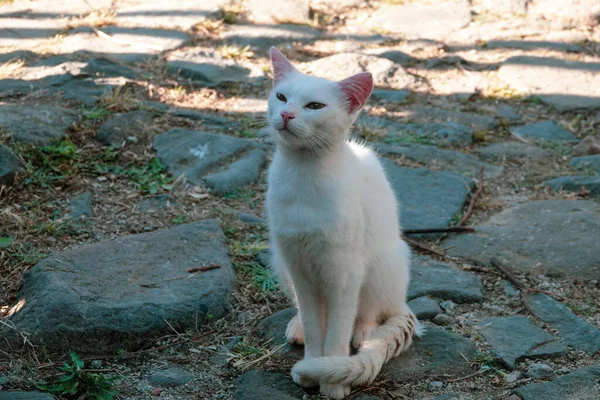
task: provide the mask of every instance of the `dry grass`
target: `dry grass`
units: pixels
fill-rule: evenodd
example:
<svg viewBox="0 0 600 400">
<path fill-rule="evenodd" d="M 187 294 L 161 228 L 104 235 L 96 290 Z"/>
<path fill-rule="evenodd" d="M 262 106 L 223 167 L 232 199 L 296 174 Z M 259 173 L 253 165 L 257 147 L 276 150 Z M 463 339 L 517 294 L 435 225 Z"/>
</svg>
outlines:
<svg viewBox="0 0 600 400">
<path fill-rule="evenodd" d="M 115 22 L 116 13 L 115 10 L 108 8 L 102 9 L 97 9 L 84 16 L 80 17 L 76 17 L 64 18 L 62 21 L 66 29 L 72 29 L 82 27 L 92 27 L 99 28 L 110 25 L 114 24 Z"/>
</svg>

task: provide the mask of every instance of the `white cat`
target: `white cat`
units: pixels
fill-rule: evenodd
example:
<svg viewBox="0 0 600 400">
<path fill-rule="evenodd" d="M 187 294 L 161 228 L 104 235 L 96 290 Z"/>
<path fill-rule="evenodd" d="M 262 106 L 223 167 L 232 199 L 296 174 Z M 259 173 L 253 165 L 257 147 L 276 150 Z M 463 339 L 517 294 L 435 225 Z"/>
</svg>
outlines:
<svg viewBox="0 0 600 400">
<path fill-rule="evenodd" d="M 421 326 L 405 302 L 409 278 L 410 249 L 400 237 L 396 199 L 375 154 L 363 145 L 348 141 L 348 131 L 373 89 L 371 73 L 360 73 L 337 83 L 301 73 L 276 49 L 271 48 L 271 57 L 274 75 L 274 88 L 268 99 L 268 119 L 277 147 L 268 177 L 267 209 L 274 269 L 282 282 L 287 283 L 300 313 L 290 321 L 287 331 L 288 340 L 305 345 L 305 358 L 292 368 L 293 381 L 303 386 L 320 385 L 320 393 L 331 398 L 341 399 L 350 394 L 350 386 L 373 382 L 386 361 L 408 348 L 414 335 L 420 335 Z M 355 347 L 361 347 L 358 355 L 350 356 L 350 340 Z"/>
</svg>

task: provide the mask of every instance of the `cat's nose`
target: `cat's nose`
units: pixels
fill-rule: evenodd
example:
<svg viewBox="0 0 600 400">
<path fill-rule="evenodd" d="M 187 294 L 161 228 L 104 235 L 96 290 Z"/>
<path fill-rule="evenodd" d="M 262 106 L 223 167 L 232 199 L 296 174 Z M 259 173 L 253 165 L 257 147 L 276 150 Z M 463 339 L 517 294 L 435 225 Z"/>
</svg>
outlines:
<svg viewBox="0 0 600 400">
<path fill-rule="evenodd" d="M 282 111 L 281 114 L 284 124 L 284 128 L 287 128 L 287 125 L 289 121 L 295 118 L 295 113 L 290 111 Z"/>
</svg>

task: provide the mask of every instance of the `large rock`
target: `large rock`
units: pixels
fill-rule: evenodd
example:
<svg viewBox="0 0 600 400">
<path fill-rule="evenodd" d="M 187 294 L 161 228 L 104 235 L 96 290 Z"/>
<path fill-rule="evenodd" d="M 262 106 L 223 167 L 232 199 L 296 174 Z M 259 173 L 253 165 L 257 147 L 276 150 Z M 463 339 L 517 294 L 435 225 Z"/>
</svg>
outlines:
<svg viewBox="0 0 600 400">
<path fill-rule="evenodd" d="M 425 335 L 420 339 L 415 339 L 409 349 L 404 353 L 388 362 L 383 368 L 382 377 L 394 382 L 402 382 L 416 380 L 431 376 L 462 376 L 472 372 L 470 362 L 475 356 L 477 351 L 474 345 L 467 339 L 457 334 L 427 323 Z"/>
<path fill-rule="evenodd" d="M 149 233 L 122 237 L 112 241 L 92 244 L 53 255 L 40 262 L 27 273 L 19 298 L 25 305 L 10 318 L 20 332 L 27 332 L 31 341 L 52 351 L 64 352 L 68 349 L 84 353 L 101 353 L 112 352 L 122 348 L 136 350 L 147 340 L 157 338 L 175 329 L 181 331 L 223 316 L 228 309 L 235 279 L 223 233 L 217 221 L 208 220 Z M 217 263 L 221 268 L 192 275 L 187 272 L 188 268 Z M 4 328 L 0 333 L 4 338 L 15 342 L 21 340 L 14 330 Z"/>
<path fill-rule="evenodd" d="M 535 16 L 540 17 L 548 21 L 564 20 L 566 26 L 577 26 L 586 25 L 593 26 L 599 24 L 600 4 L 597 0 L 537 0 L 528 5 L 528 9 L 529 13 Z"/>
<path fill-rule="evenodd" d="M 70 214 L 70 218 L 74 220 L 79 220 L 83 217 L 85 218 L 89 218 L 93 216 L 92 196 L 91 192 L 85 192 L 73 197 L 70 201 L 71 210 Z"/>
<path fill-rule="evenodd" d="M 5 185 L 11 184 L 13 182 L 15 174 L 21 170 L 21 163 L 19 159 L 4 145 L 0 144 L 0 186 Z"/>
<path fill-rule="evenodd" d="M 90 6 L 84 2 L 79 0 L 37 0 L 33 2 L 23 1 L 5 1 L 2 5 L 2 14 L 10 14 L 16 18 L 29 19 L 37 19 L 44 17 L 72 17 L 84 16 L 90 13 Z M 112 4 L 112 0 L 94 0 L 93 6 L 97 9 L 110 8 Z"/>
<path fill-rule="evenodd" d="M 178 0 L 170 0 L 167 2 L 159 0 L 143 0 L 145 1 L 122 2 L 118 2 L 116 21 L 127 26 L 164 28 L 186 30 L 190 28 L 195 24 L 203 20 L 212 16 L 229 2 L 226 0 L 204 0 L 200 1 Z"/>
<path fill-rule="evenodd" d="M 282 0 L 275 2 L 268 0 L 248 0 L 246 3 L 246 9 L 255 23 L 266 24 L 282 22 L 299 23 L 306 23 L 310 22 L 310 8 L 308 4 L 298 0 Z"/>
<path fill-rule="evenodd" d="M 577 316 L 563 304 L 542 293 L 532 293 L 527 296 L 527 300 L 531 309 L 541 320 L 555 328 L 562 340 L 570 346 L 576 349 L 585 351 L 593 355 L 600 350 L 600 331 Z"/>
<path fill-rule="evenodd" d="M 54 396 L 49 393 L 47 393 L 36 391 L 8 391 L 4 392 L 0 392 L 0 400 L 55 400 Z"/>
<path fill-rule="evenodd" d="M 472 156 L 461 152 L 436 148 L 428 145 L 412 144 L 401 144 L 396 145 L 392 144 L 379 143 L 375 145 L 379 153 L 386 154 L 400 155 L 412 160 L 420 162 L 424 164 L 439 167 L 444 170 L 453 170 L 472 177 L 477 177 L 481 168 L 485 166 L 484 175 L 487 178 L 492 178 L 501 174 L 504 168 L 483 162 Z"/>
<path fill-rule="evenodd" d="M 423 320 L 430 319 L 443 312 L 442 311 L 437 302 L 433 299 L 427 296 L 421 296 L 423 297 L 418 297 L 408 302 L 408 306 L 409 306 L 411 310 L 419 320 Z"/>
<path fill-rule="evenodd" d="M 573 134 L 552 121 L 542 121 L 535 123 L 529 124 L 511 128 L 511 132 L 517 136 L 527 139 L 538 140 L 542 140 L 552 142 L 577 142 L 580 140 Z"/>
<path fill-rule="evenodd" d="M 598 155 L 593 155 L 577 157 L 572 158 L 569 165 L 572 168 L 576 169 L 589 170 L 593 170 L 600 174 L 600 154 L 596 154 Z"/>
<path fill-rule="evenodd" d="M 407 296 L 409 300 L 424 296 L 430 296 L 444 300 L 451 300 L 457 303 L 481 302 L 484 298 L 482 292 L 482 286 L 480 278 L 472 273 L 452 268 L 450 265 L 430 259 L 426 257 L 418 257 L 413 260 L 413 264 L 411 268 L 411 279 Z"/>
<path fill-rule="evenodd" d="M 153 123 L 153 118 L 150 112 L 142 110 L 138 110 L 121 114 L 117 114 L 112 117 L 101 126 L 96 135 L 96 139 L 103 144 L 116 147 L 120 147 L 125 142 L 138 142 L 147 141 L 149 132 L 148 127 Z"/>
<path fill-rule="evenodd" d="M 544 102 L 553 106 L 560 111 L 600 108 L 600 62 L 586 62 L 529 56 L 516 56 L 508 59 L 502 63 L 499 72 L 499 77 L 505 82 L 518 90 L 537 96 Z"/>
<path fill-rule="evenodd" d="M 373 73 L 374 85 L 380 87 L 387 87 L 396 89 L 400 89 L 410 86 L 416 82 L 415 78 L 407 73 L 401 66 L 387 59 L 375 56 L 356 53 L 340 53 L 298 65 L 298 68 L 303 72 L 327 79 L 336 81 L 344 79 L 358 73 L 367 71 Z"/>
<path fill-rule="evenodd" d="M 478 149 L 477 151 L 483 159 L 495 161 L 501 161 L 510 160 L 522 162 L 527 161 L 542 161 L 550 159 L 557 156 L 552 151 L 535 146 L 519 142 L 502 142 L 491 144 L 488 146 Z"/>
<path fill-rule="evenodd" d="M 64 30 L 64 26 L 59 19 L 55 18 L 51 19 L 49 18 L 45 19 L 9 18 L 2 18 L 0 26 L 0 48 L 23 49 L 29 49 L 39 46 Z M 2 12 L 5 12 L 3 4 L 2 6 Z"/>
<path fill-rule="evenodd" d="M 455 172 L 443 171 L 432 171 L 422 168 L 412 169 L 399 166 L 390 160 L 382 159 L 386 174 L 399 201 L 400 224 L 406 229 L 429 228 L 439 228 L 449 226 L 453 218 L 462 208 L 473 185 L 472 181 Z M 445 195 L 440 196 L 441 192 Z"/>
<path fill-rule="evenodd" d="M 408 117 L 416 122 L 418 120 L 422 120 L 446 123 L 451 122 L 473 128 L 478 129 L 488 130 L 496 128 L 499 124 L 496 118 L 479 113 L 456 111 L 428 107 L 416 106 L 409 110 Z"/>
<path fill-rule="evenodd" d="M 578 176 L 562 176 L 545 182 L 545 184 L 557 191 L 562 190 L 574 192 L 580 192 L 583 190 L 587 190 L 591 196 L 600 196 L 600 176 L 591 176 L 582 175 Z"/>
<path fill-rule="evenodd" d="M 600 154 L 600 135 L 591 135 L 586 137 L 578 144 L 573 148 L 573 154 L 579 156 L 589 155 Z"/>
<path fill-rule="evenodd" d="M 497 257 L 511 267 L 523 272 L 530 271 L 544 272 L 562 276 L 583 277 L 597 276 L 600 272 L 596 239 L 600 233 L 600 206 L 593 201 L 542 200 L 521 205 L 503 211 L 477 227 L 477 232 L 454 236 L 443 242 L 448 248 L 448 255 L 470 259 L 487 264 L 491 257 Z"/>
<path fill-rule="evenodd" d="M 469 2 L 464 0 L 445 0 L 425 4 L 414 2 L 398 5 L 382 6 L 372 14 L 366 23 L 368 27 L 379 28 L 392 33 L 399 34 L 406 38 L 446 39 L 458 30 L 469 24 L 471 20 L 471 14 Z"/>
<path fill-rule="evenodd" d="M 258 330 L 261 337 L 268 341 L 271 347 L 275 347 L 284 344 L 283 348 L 279 350 L 279 353 L 294 359 L 302 359 L 304 352 L 303 347 L 293 344 L 288 344 L 285 334 L 287 326 L 290 320 L 296 315 L 298 311 L 292 307 L 280 311 L 264 319 L 259 325 Z"/>
<path fill-rule="evenodd" d="M 248 184 L 254 183 L 258 180 L 260 171 L 265 160 L 265 154 L 255 142 L 248 140 L 210 133 L 180 129 L 173 129 L 155 137 L 153 142 L 153 146 L 162 162 L 167 166 L 174 176 L 184 175 L 187 180 L 197 185 L 204 182 L 216 192 L 220 194 L 240 188 Z"/>
<path fill-rule="evenodd" d="M 265 371 L 254 370 L 241 375 L 236 382 L 236 389 L 233 396 L 233 400 L 262 400 L 266 399 L 289 400 L 299 400 L 304 398 L 305 395 L 303 389 L 294 383 L 292 379 L 282 374 L 265 372 Z"/>
<path fill-rule="evenodd" d="M 527 317 L 521 316 L 511 316 L 507 317 L 495 317 L 482 319 L 479 324 L 479 331 L 490 346 L 493 353 L 502 360 L 509 369 L 514 369 L 516 362 L 528 358 L 545 358 L 562 356 L 568 352 L 568 348 L 542 329 L 533 324 Z"/>
<path fill-rule="evenodd" d="M 478 13 L 485 13 L 494 15 L 517 14 L 525 14 L 527 11 L 527 0 L 473 0 L 472 3 L 473 6 Z"/>
<path fill-rule="evenodd" d="M 21 106 L 4 104 L 0 104 L 0 129 L 3 128 L 10 134 L 15 141 L 39 145 L 46 145 L 52 142 L 60 139 L 65 135 L 66 131 L 76 120 L 76 114 L 71 110 L 60 107 L 38 105 L 40 106 Z"/>
<path fill-rule="evenodd" d="M 272 46 L 279 46 L 283 44 L 296 42 L 303 43 L 308 43 L 317 40 L 320 36 L 320 31 L 307 26 L 289 24 L 269 25 L 242 25 L 236 24 L 230 26 L 221 34 L 221 38 L 227 43 L 232 43 L 241 46 L 248 45 L 266 51 Z"/>
<path fill-rule="evenodd" d="M 515 393 L 523 400 L 583 400 L 600 398 L 600 384 L 598 384 L 600 377 L 600 364 L 585 367 L 567 375 L 562 376 L 550 382 L 542 383 L 534 383 L 526 385 L 516 390 Z"/>
</svg>

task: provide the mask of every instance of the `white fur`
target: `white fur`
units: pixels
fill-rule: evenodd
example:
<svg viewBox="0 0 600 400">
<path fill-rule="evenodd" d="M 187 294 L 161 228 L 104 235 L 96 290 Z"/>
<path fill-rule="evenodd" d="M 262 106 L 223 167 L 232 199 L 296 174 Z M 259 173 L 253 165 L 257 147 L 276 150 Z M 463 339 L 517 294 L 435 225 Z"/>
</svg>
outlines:
<svg viewBox="0 0 600 400">
<path fill-rule="evenodd" d="M 299 310 L 301 327 L 297 317 L 291 320 L 287 332 L 288 340 L 305 344 L 305 359 L 296 364 L 292 370 L 293 380 L 304 386 L 320 385 L 321 394 L 340 400 L 350 393 L 350 386 L 371 382 L 377 375 L 385 362 L 407 348 L 419 330 L 418 322 L 406 304 L 406 293 L 409 280 L 410 250 L 400 236 L 396 199 L 378 159 L 368 147 L 347 140 L 348 131 L 358 112 L 348 113 L 347 100 L 336 83 L 304 74 L 292 69 L 279 79 L 269 98 L 269 123 L 278 147 L 268 174 L 267 209 L 274 269 L 282 282 L 288 283 Z M 288 130 L 283 130 L 281 111 L 295 111 L 296 118 L 288 122 Z M 362 346 L 358 355 L 349 357 L 349 345 L 354 331 L 354 345 Z M 310 102 L 325 103 L 326 107 L 319 110 L 310 110 L 303 106 Z M 286 103 L 277 99 L 276 92 L 286 95 Z"/>
</svg>

